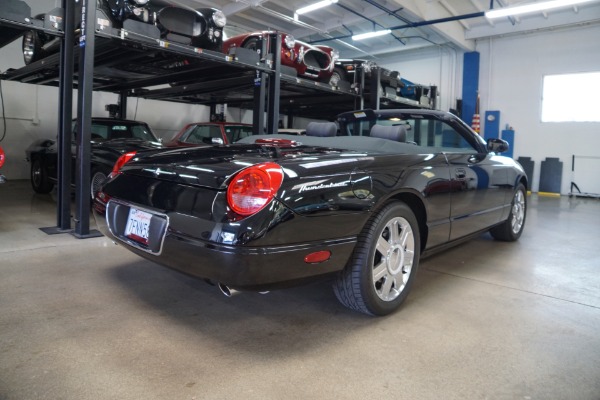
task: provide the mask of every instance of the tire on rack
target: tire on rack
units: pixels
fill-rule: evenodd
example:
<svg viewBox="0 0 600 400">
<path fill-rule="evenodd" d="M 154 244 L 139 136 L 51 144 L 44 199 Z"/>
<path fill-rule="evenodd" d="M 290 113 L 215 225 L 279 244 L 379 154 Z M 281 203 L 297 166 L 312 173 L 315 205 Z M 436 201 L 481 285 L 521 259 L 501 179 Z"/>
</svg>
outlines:
<svg viewBox="0 0 600 400">
<path fill-rule="evenodd" d="M 380 211 L 370 218 L 360 235 L 352 257 L 347 266 L 337 276 L 333 285 L 334 291 L 339 301 L 348 308 L 371 315 L 380 316 L 388 314 L 398 309 L 407 296 L 414 280 L 419 262 L 420 250 L 420 235 L 418 222 L 412 210 L 403 202 L 395 202 L 387 205 Z"/>
<path fill-rule="evenodd" d="M 346 75 L 343 69 L 339 67 L 335 67 L 331 77 L 330 77 L 329 81 L 330 85 L 334 86 L 338 86 L 340 81 L 347 81 L 346 76 Z"/>
<path fill-rule="evenodd" d="M 22 47 L 24 62 L 27 65 L 34 62 L 39 60 L 45 57 L 46 55 L 43 49 L 44 39 L 47 35 L 38 31 L 33 30 L 29 30 L 24 32 L 22 42 Z M 45 20 L 45 14 L 38 14 L 33 18 L 34 20 L 43 21 Z"/>
<path fill-rule="evenodd" d="M 52 190 L 54 186 L 53 182 L 49 180 L 48 173 L 42 160 L 38 157 L 32 159 L 30 178 L 33 190 L 37 193 L 44 194 L 48 193 Z"/>
<path fill-rule="evenodd" d="M 101 186 L 107 178 L 107 174 L 99 169 L 93 169 L 91 173 L 90 186 L 90 193 L 92 201 L 95 197 L 95 195 L 99 190 Z"/>
<path fill-rule="evenodd" d="M 255 37 L 250 37 L 243 43 L 242 47 L 248 49 L 256 51 L 257 51 L 261 50 L 257 48 L 257 46 L 259 42 L 259 38 Z"/>
<path fill-rule="evenodd" d="M 511 205 L 511 210 L 506 220 L 500 224 L 490 229 L 490 234 L 496 239 L 502 241 L 515 241 L 519 239 L 523 231 L 526 218 L 527 202 L 526 187 L 521 183 L 519 183 L 514 193 Z"/>
</svg>

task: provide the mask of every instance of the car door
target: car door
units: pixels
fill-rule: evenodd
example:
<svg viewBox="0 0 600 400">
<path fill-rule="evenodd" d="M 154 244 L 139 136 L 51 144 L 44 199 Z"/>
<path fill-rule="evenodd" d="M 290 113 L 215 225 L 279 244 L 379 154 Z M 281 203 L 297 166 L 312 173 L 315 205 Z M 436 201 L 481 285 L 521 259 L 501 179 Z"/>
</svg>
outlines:
<svg viewBox="0 0 600 400">
<path fill-rule="evenodd" d="M 452 189 L 451 212 L 451 230 L 450 239 L 454 240 L 469 234 L 486 229 L 500 221 L 502 216 L 507 195 L 512 186 L 508 180 L 508 173 L 507 166 L 502 163 L 501 158 L 497 157 L 492 153 L 485 152 L 483 147 L 474 145 L 465 138 L 464 131 L 462 135 L 458 126 L 453 126 L 443 121 L 438 121 L 441 129 L 440 138 L 440 144 L 448 162 Z"/>
</svg>

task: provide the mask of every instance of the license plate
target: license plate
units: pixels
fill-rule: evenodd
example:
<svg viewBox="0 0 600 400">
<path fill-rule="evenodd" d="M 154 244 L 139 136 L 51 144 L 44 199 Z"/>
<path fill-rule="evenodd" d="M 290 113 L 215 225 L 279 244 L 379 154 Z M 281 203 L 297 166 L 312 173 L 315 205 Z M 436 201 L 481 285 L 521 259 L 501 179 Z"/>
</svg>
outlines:
<svg viewBox="0 0 600 400">
<path fill-rule="evenodd" d="M 130 208 L 127 224 L 125 230 L 125 236 L 129 237 L 129 238 L 146 245 L 148 244 L 150 225 L 152 214 L 134 208 Z"/>
</svg>

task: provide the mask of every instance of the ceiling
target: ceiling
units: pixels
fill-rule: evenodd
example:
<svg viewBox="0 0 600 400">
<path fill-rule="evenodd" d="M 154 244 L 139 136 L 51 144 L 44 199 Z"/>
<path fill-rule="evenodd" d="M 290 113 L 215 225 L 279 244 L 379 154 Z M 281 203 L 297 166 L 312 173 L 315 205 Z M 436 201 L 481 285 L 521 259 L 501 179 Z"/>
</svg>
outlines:
<svg viewBox="0 0 600 400">
<path fill-rule="evenodd" d="M 298 39 L 311 43 L 328 45 L 337 49 L 343 58 L 376 58 L 391 53 L 429 46 L 447 45 L 466 51 L 474 51 L 476 40 L 495 36 L 600 23 L 600 0 L 595 0 L 584 4 L 511 18 L 507 17 L 491 21 L 480 15 L 489 9 L 492 1 L 494 9 L 537 2 L 533 0 L 343 0 L 337 3 L 301 16 L 295 22 L 293 13 L 297 9 L 314 3 L 318 0 L 291 0 L 287 1 L 249 0 L 170 0 L 175 2 L 195 7 L 213 7 L 223 10 L 229 19 L 226 33 L 229 37 L 244 32 L 269 29 L 291 33 Z M 392 27 L 392 35 L 353 42 L 351 35 Z M 446 19 L 456 19 L 446 22 L 430 23 Z"/>
</svg>

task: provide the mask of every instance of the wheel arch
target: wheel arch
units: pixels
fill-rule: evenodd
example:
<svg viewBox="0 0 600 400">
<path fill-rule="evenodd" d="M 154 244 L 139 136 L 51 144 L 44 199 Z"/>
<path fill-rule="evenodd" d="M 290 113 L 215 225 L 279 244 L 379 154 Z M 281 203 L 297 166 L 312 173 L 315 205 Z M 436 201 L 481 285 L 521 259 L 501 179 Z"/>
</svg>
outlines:
<svg viewBox="0 0 600 400">
<path fill-rule="evenodd" d="M 427 217 L 427 211 L 423 199 L 414 193 L 408 192 L 400 192 L 391 196 L 377 208 L 374 212 L 377 212 L 391 202 L 399 201 L 405 203 L 411 210 L 414 214 L 419 225 L 420 237 L 420 250 L 422 253 L 426 245 L 428 236 Z"/>
</svg>

